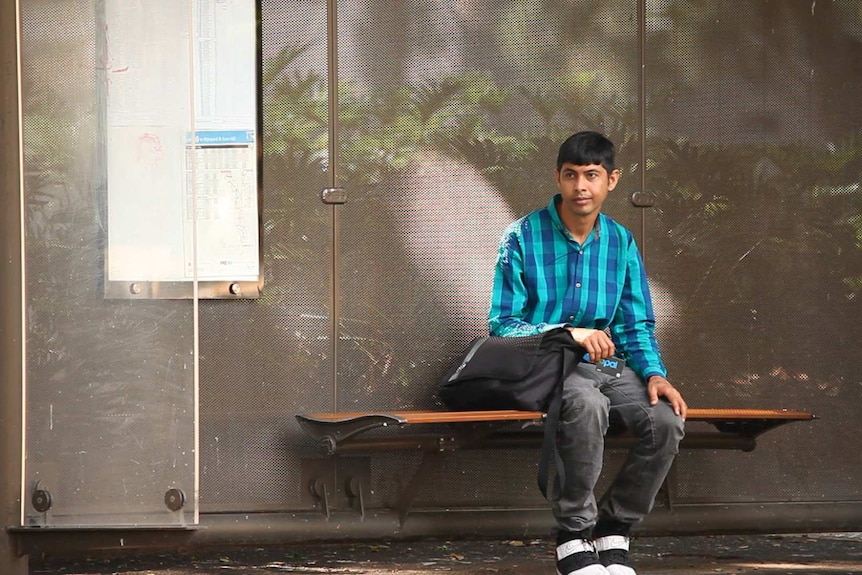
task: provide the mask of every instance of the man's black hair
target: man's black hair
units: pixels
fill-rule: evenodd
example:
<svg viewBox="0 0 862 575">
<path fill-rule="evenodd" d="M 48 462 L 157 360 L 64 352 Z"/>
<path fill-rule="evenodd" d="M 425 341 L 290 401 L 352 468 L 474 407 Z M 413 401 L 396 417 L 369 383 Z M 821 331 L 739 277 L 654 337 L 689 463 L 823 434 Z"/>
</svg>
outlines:
<svg viewBox="0 0 862 575">
<path fill-rule="evenodd" d="M 557 161 L 557 169 L 561 168 L 564 163 L 569 163 L 579 166 L 593 165 L 594 164 L 603 166 L 610 174 L 615 168 L 615 150 L 613 142 L 600 133 L 593 131 L 581 131 L 567 138 L 560 146 Z"/>
</svg>

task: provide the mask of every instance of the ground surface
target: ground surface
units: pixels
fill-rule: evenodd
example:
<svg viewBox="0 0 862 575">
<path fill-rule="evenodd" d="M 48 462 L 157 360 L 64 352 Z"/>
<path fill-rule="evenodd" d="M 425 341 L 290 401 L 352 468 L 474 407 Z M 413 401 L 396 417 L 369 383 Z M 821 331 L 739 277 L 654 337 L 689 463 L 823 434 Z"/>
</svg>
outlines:
<svg viewBox="0 0 862 575">
<path fill-rule="evenodd" d="M 555 572 L 550 540 L 514 540 L 510 541 L 443 541 L 318 544 L 262 549 L 222 549 L 203 552 L 113 557 L 31 559 L 30 575 L 216 575 L 336 574 L 351 575 L 431 575 L 439 573 L 490 575 L 551 575 Z M 862 574 L 862 534 L 819 534 L 815 535 L 789 535 L 646 538 L 635 539 L 632 545 L 633 559 L 640 575 L 751 575 Z"/>
</svg>

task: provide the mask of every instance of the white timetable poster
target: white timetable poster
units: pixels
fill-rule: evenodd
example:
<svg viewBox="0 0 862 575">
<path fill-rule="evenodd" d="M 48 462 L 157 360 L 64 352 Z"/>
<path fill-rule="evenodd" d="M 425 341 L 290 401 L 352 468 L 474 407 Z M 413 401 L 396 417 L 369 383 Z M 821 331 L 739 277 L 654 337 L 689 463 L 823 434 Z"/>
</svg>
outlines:
<svg viewBox="0 0 862 575">
<path fill-rule="evenodd" d="M 110 282 L 186 282 L 190 280 L 239 282 L 259 280 L 260 268 L 257 144 L 256 17 L 254 0 L 105 0 L 102 61 L 105 104 L 108 224 L 105 278 Z"/>
</svg>

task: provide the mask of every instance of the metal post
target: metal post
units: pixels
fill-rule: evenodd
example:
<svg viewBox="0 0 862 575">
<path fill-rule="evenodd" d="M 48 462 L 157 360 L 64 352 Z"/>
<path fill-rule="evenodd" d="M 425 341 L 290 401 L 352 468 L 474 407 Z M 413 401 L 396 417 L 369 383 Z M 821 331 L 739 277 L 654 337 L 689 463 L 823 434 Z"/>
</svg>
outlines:
<svg viewBox="0 0 862 575">
<path fill-rule="evenodd" d="M 646 118 L 647 110 L 646 69 L 646 0 L 637 0 L 638 43 L 639 62 L 638 71 L 638 83 L 639 119 L 638 128 L 640 144 L 640 149 L 638 162 L 640 176 L 639 189 L 642 193 L 647 191 L 647 179 L 646 175 L 647 163 L 647 155 L 646 151 L 647 141 Z M 640 209 L 641 225 L 639 244 L 643 259 L 647 259 L 646 242 L 646 228 L 647 220 L 646 215 L 647 209 Z"/>
<path fill-rule="evenodd" d="M 22 270 L 20 188 L 21 179 L 20 160 L 22 152 L 20 141 L 18 30 L 19 2 L 0 2 L 0 522 L 0 573 L 7 575 L 25 575 L 29 572 L 27 556 L 18 555 L 14 538 L 6 528 L 21 524 L 22 430 Z"/>
<path fill-rule="evenodd" d="M 328 185 L 332 188 L 338 187 L 339 151 L 339 98 L 337 49 L 338 35 L 337 0 L 327 0 L 327 79 L 329 124 L 328 133 L 328 164 L 329 178 Z M 332 251 L 330 290 L 331 301 L 330 320 L 331 354 L 332 411 L 338 411 L 339 382 L 338 377 L 339 370 L 341 297 L 340 284 L 340 234 L 339 205 L 332 205 L 331 233 Z"/>
</svg>

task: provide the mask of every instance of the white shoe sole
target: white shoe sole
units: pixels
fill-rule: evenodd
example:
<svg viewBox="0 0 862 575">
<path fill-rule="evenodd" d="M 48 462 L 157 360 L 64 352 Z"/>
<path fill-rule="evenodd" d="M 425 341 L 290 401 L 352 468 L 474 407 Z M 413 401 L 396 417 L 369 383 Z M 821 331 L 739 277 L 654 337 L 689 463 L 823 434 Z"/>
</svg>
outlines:
<svg viewBox="0 0 862 575">
<path fill-rule="evenodd" d="M 566 574 L 561 573 L 559 570 L 555 570 L 558 575 L 609 575 L 608 570 L 603 566 L 599 564 L 585 566 L 584 567 Z"/>
</svg>

